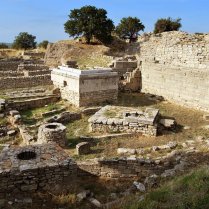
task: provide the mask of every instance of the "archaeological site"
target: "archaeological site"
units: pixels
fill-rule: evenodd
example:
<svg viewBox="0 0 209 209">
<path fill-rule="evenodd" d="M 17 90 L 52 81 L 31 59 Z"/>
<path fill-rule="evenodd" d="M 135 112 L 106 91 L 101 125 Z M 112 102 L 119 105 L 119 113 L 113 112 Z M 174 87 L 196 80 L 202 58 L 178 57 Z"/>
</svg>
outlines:
<svg viewBox="0 0 209 209">
<path fill-rule="evenodd" d="M 119 24 L 114 26 L 113 21 L 107 18 L 106 10 L 98 9 L 93 6 L 85 6 L 80 9 L 71 8 L 69 19 L 64 25 L 65 32 L 72 38 L 60 41 L 61 37 L 52 43 L 46 41 L 36 44 L 34 36 L 24 32 L 19 34 L 12 45 L 0 44 L 0 209 L 99 209 L 209 209 L 208 191 L 209 177 L 209 33 L 185 32 L 181 31 L 181 19 L 159 19 L 155 24 L 154 32 L 142 32 L 145 27 L 139 19 L 133 17 L 123 18 Z M 131 10 L 135 9 L 131 5 L 127 7 Z"/>
</svg>

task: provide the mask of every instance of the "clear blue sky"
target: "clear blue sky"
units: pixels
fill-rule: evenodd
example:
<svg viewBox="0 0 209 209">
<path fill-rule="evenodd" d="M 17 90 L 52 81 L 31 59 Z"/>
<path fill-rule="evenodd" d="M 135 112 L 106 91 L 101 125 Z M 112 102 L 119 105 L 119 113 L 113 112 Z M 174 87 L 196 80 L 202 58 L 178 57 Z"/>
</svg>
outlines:
<svg viewBox="0 0 209 209">
<path fill-rule="evenodd" d="M 38 42 L 39 42 L 45 39 L 54 42 L 58 40 L 68 39 L 68 35 L 65 34 L 63 25 L 67 19 L 71 9 L 78 8 L 85 5 L 93 5 L 100 8 L 105 8 L 108 12 L 108 16 L 117 24 L 122 17 L 133 16 L 139 17 L 146 27 L 145 31 L 148 32 L 152 31 L 156 20 L 161 17 L 166 17 L 170 16 L 173 18 L 181 17 L 183 26 L 182 30 L 193 33 L 194 32 L 202 32 L 209 33 L 209 0 L 0 0 L 0 42 L 13 42 L 15 36 L 20 32 L 28 32 L 36 36 Z"/>
</svg>

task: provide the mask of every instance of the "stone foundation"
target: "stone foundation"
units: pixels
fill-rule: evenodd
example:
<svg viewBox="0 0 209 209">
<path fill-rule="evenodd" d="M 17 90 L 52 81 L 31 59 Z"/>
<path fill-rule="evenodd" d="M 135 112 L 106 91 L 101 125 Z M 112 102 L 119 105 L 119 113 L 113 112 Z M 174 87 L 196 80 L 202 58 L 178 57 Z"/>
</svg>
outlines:
<svg viewBox="0 0 209 209">
<path fill-rule="evenodd" d="M 0 89 L 5 89 L 24 88 L 38 86 L 52 85 L 51 77 L 50 75 L 50 71 L 46 65 L 40 64 L 41 61 L 30 61 L 18 60 L 9 59 L 7 60 L 0 60 Z"/>
<path fill-rule="evenodd" d="M 49 144 L 45 145 L 41 145 L 21 147 L 13 147 L 5 150 L 1 152 L 0 159 L 0 193 L 10 192 L 14 192 L 25 191 L 23 192 L 40 190 L 45 188 L 51 184 L 57 183 L 63 180 L 65 177 L 70 176 L 73 178 L 76 176 L 77 170 L 77 166 L 67 154 L 58 146 L 54 144 Z"/>
<path fill-rule="evenodd" d="M 60 98 L 60 97 L 55 95 L 53 96 L 46 96 L 41 98 L 27 99 L 26 99 L 22 101 L 14 101 L 10 100 L 8 103 L 8 108 L 12 109 L 16 109 L 20 111 L 25 110 L 36 108 L 43 107 L 48 104 L 50 104 L 58 101 Z"/>
<path fill-rule="evenodd" d="M 135 178 L 139 177 L 141 178 L 146 177 L 150 175 L 157 174 L 159 174 L 172 165 L 167 166 L 163 165 L 163 161 L 162 164 L 156 164 L 155 161 L 151 160 L 142 159 L 136 158 L 132 158 L 110 159 L 98 159 L 90 160 L 83 162 L 78 162 L 78 176 L 95 176 L 103 178 Z"/>
<path fill-rule="evenodd" d="M 39 86 L 52 85 L 52 83 L 50 79 L 51 78 L 50 75 L 37 75 L 39 76 L 22 77 L 10 77 L 0 78 L 0 89 L 8 89 L 23 88 Z"/>
<path fill-rule="evenodd" d="M 99 111 L 89 119 L 90 127 L 90 128 L 92 132 L 108 133 L 120 132 L 131 133 L 139 133 L 146 136 L 146 135 L 151 136 L 157 136 L 158 122 L 159 110 L 150 108 L 148 108 L 144 111 L 137 109 L 133 109 L 122 107 L 109 106 L 105 106 Z M 110 115 L 115 115 L 113 116 Z"/>
</svg>

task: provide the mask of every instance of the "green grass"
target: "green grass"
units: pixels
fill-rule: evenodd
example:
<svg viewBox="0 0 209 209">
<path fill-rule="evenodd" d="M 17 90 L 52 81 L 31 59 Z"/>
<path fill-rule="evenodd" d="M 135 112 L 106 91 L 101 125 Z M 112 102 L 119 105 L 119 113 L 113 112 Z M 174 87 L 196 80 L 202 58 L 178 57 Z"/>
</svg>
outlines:
<svg viewBox="0 0 209 209">
<path fill-rule="evenodd" d="M 22 118 L 24 123 L 29 125 L 33 125 L 37 123 L 39 121 L 37 120 L 43 119 L 42 114 L 42 113 L 50 111 L 59 109 L 60 107 L 61 109 L 61 104 L 57 103 L 53 104 L 50 104 L 44 107 L 38 108 L 32 110 L 28 110 L 21 112 Z"/>
<path fill-rule="evenodd" d="M 119 208 L 124 209 L 209 209 L 209 167 L 203 167 L 203 168 L 197 169 L 186 175 L 174 178 L 174 179 L 155 190 L 148 193 L 143 201 L 139 202 L 136 197 L 131 197 L 133 198 L 128 200 Z"/>
<path fill-rule="evenodd" d="M 104 116 L 106 116 L 108 118 L 113 118 L 117 117 L 117 113 L 115 109 L 109 109 L 111 110 L 107 110 L 104 114 Z"/>
<path fill-rule="evenodd" d="M 70 148 L 75 148 L 76 144 L 77 144 L 81 141 L 79 141 L 79 136 L 81 135 L 85 136 L 89 135 L 89 128 L 88 117 L 83 117 L 82 119 L 74 121 L 75 122 L 70 123 L 66 126 L 67 128 L 67 138 L 70 144 Z"/>
</svg>

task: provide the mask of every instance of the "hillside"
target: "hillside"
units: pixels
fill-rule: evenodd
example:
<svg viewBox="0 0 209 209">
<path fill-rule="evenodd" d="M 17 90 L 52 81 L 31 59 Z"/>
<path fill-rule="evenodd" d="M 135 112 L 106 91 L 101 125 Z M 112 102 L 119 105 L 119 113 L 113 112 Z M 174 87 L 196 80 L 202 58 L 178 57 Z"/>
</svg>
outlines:
<svg viewBox="0 0 209 209">
<path fill-rule="evenodd" d="M 60 41 L 56 43 L 52 44 L 49 45 L 47 49 L 45 59 L 45 63 L 50 66 L 57 66 L 61 64 L 61 59 L 68 60 L 75 60 L 77 61 L 80 68 L 87 67 L 93 67 L 98 66 L 103 67 L 107 67 L 108 65 L 114 57 L 120 57 L 125 55 L 126 54 L 131 53 L 132 55 L 132 49 L 130 53 L 130 49 L 129 51 L 130 45 L 124 42 L 118 40 L 114 40 L 112 44 L 108 46 L 100 45 L 99 44 L 95 45 L 89 45 L 81 43 L 79 43 L 73 40 L 68 40 L 66 41 Z"/>
</svg>

